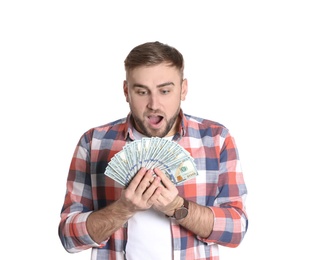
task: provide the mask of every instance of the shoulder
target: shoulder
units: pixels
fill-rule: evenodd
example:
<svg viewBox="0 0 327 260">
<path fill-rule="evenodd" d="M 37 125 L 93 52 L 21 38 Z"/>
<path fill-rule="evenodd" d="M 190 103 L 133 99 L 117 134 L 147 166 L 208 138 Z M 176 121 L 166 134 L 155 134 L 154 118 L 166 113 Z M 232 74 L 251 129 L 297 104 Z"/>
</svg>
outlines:
<svg viewBox="0 0 327 260">
<path fill-rule="evenodd" d="M 104 138 L 109 139 L 113 139 L 118 137 L 118 135 L 124 135 L 127 123 L 127 119 L 126 117 L 108 123 L 91 128 L 85 132 L 83 136 L 90 140 L 95 138 L 98 139 L 102 139 Z"/>
<path fill-rule="evenodd" d="M 221 136 L 226 136 L 230 133 L 227 127 L 221 123 L 216 121 L 199 117 L 193 115 L 185 114 L 184 113 L 186 131 L 190 134 L 188 135 L 192 135 L 195 133 L 200 133 L 201 136 L 205 135 L 214 136 L 218 135 Z"/>
</svg>

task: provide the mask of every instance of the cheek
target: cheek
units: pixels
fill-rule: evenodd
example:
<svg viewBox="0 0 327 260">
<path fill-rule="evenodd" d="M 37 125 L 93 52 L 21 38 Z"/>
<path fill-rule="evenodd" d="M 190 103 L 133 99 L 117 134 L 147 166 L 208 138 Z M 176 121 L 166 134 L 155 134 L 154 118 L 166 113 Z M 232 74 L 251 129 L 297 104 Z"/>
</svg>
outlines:
<svg viewBox="0 0 327 260">
<path fill-rule="evenodd" d="M 134 110 L 140 111 L 140 112 L 144 110 L 144 107 L 147 105 L 139 99 L 134 99 L 131 97 L 130 96 L 129 103 L 130 107 Z"/>
<path fill-rule="evenodd" d="M 177 112 L 175 111 L 180 107 L 181 99 L 179 98 L 177 98 L 172 100 L 167 104 L 166 109 L 167 113 L 171 114 L 169 115 L 173 115 Z"/>
</svg>

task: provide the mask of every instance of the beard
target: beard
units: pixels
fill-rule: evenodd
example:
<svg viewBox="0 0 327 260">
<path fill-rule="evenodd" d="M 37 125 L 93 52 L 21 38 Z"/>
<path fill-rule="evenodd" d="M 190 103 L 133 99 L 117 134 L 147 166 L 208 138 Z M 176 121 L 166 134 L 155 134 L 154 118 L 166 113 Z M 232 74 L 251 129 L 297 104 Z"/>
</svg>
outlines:
<svg viewBox="0 0 327 260">
<path fill-rule="evenodd" d="M 179 116 L 180 110 L 179 108 L 172 117 L 167 121 L 166 117 L 165 117 L 161 120 L 165 120 L 166 122 L 165 126 L 166 125 L 164 129 L 153 129 L 147 128 L 143 120 L 135 115 L 133 112 L 131 112 L 133 120 L 134 120 L 134 126 L 137 130 L 143 134 L 148 137 L 159 137 L 161 138 L 166 136 L 176 124 Z"/>
</svg>

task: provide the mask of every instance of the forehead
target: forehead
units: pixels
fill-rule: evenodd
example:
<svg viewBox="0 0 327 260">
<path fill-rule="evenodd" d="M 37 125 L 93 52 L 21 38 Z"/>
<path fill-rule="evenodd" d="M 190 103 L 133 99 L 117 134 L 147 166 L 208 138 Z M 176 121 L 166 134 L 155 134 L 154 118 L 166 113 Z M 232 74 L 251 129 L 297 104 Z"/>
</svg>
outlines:
<svg viewBox="0 0 327 260">
<path fill-rule="evenodd" d="M 133 69 L 126 72 L 126 77 L 127 81 L 140 83 L 153 82 L 153 81 L 158 83 L 158 81 L 177 81 L 181 80 L 181 74 L 179 70 L 177 68 L 166 63 L 150 66 L 141 66 Z"/>
</svg>

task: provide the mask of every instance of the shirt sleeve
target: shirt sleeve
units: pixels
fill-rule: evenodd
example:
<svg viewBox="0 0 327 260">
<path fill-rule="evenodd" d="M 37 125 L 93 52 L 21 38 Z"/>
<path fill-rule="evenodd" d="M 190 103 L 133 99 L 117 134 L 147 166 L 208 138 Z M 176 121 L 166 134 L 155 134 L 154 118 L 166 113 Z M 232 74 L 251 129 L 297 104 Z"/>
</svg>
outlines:
<svg viewBox="0 0 327 260">
<path fill-rule="evenodd" d="M 207 239 L 199 238 L 200 240 L 209 244 L 214 243 L 220 244 L 229 247 L 237 247 L 243 239 L 247 231 L 248 224 L 248 220 L 245 207 L 245 202 L 247 194 L 247 191 L 242 172 L 237 148 L 233 137 L 228 133 L 226 137 L 222 141 L 223 145 L 220 151 L 218 189 L 218 194 L 215 200 L 214 205 L 209 207 L 212 211 L 214 215 L 214 223 L 212 232 Z"/>
<path fill-rule="evenodd" d="M 93 207 L 91 184 L 91 180 L 89 171 L 90 167 L 89 158 L 90 136 L 90 132 L 84 134 L 77 145 L 72 158 L 70 166 L 67 180 L 66 193 L 63 207 L 61 212 L 59 228 L 59 236 L 63 246 L 68 252 L 73 253 L 88 249 L 92 247 L 100 247 L 104 245 L 104 243 L 98 244 L 91 238 L 87 231 L 86 224 L 87 218 L 92 211 Z"/>
</svg>

